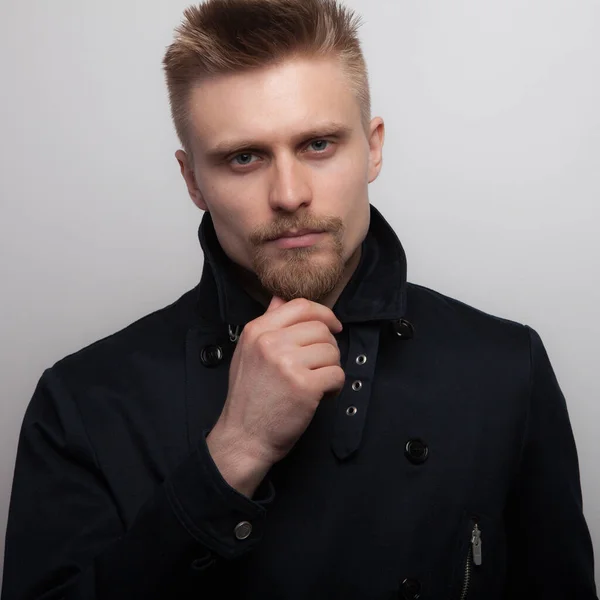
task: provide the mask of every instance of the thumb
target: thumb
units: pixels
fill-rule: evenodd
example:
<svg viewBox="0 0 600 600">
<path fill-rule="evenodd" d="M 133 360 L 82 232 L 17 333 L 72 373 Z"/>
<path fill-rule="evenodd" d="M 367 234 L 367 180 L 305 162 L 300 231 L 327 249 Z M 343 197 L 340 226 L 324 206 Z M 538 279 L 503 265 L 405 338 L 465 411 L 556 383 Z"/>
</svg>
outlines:
<svg viewBox="0 0 600 600">
<path fill-rule="evenodd" d="M 285 304 L 285 300 L 277 296 L 273 296 L 269 305 L 266 312 L 268 312 L 272 311 L 276 309 L 282 305 Z"/>
</svg>

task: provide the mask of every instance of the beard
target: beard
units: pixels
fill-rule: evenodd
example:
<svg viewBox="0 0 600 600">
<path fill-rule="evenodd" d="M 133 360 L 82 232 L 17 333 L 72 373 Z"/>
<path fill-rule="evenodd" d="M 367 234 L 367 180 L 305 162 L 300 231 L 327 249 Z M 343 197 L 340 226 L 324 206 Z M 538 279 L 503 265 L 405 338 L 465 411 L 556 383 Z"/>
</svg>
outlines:
<svg viewBox="0 0 600 600">
<path fill-rule="evenodd" d="M 325 238 L 312 246 L 281 249 L 266 247 L 265 240 L 273 236 L 258 234 L 253 237 L 254 242 L 252 260 L 253 270 L 261 285 L 268 293 L 288 301 L 297 298 L 305 298 L 316 302 L 331 292 L 341 280 L 345 270 L 342 239 L 344 228 L 342 221 L 338 218 L 330 217 L 318 223 L 280 223 L 276 234 L 288 228 L 308 228 L 321 229 L 327 232 Z"/>
</svg>

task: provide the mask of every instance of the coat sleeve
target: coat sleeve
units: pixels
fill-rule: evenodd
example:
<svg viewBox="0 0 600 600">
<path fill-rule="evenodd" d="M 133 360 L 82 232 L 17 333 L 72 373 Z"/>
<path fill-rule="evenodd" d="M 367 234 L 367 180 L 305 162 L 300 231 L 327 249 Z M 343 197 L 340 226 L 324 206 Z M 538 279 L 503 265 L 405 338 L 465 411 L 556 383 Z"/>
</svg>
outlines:
<svg viewBox="0 0 600 600">
<path fill-rule="evenodd" d="M 508 581 L 505 597 L 511 600 L 597 600 L 594 578 L 594 564 L 592 543 L 583 513 L 578 457 L 565 399 L 561 391 L 542 341 L 534 330 L 529 330 L 531 370 L 529 407 L 519 474 L 507 501 L 506 526 L 508 549 Z"/>
<path fill-rule="evenodd" d="M 211 458 L 203 436 L 201 443 L 155 491 L 141 508 L 133 524 L 126 529 L 95 457 L 77 406 L 51 368 L 41 377 L 25 415 L 19 440 L 7 529 L 2 600 L 112 600 L 141 598 L 148 599 L 178 597 L 176 591 L 193 585 L 199 592 L 196 597 L 202 599 L 203 582 L 214 565 L 248 552 L 260 541 L 267 505 L 273 500 L 274 492 L 271 484 L 265 480 L 252 500 L 240 494 L 225 482 Z M 240 521 L 248 521 L 253 525 L 251 535 L 246 540 L 237 540 L 233 532 Z"/>
</svg>

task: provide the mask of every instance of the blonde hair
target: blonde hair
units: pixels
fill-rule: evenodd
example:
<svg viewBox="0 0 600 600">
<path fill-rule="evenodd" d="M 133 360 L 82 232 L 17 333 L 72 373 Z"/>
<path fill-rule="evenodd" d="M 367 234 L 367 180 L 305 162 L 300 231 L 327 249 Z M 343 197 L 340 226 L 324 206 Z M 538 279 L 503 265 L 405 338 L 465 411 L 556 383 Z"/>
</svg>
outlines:
<svg viewBox="0 0 600 600">
<path fill-rule="evenodd" d="M 183 22 L 176 30 L 175 39 L 168 49 L 163 60 L 173 121 L 179 138 L 185 149 L 189 150 L 187 135 L 188 127 L 188 100 L 192 88 L 205 76 L 236 72 L 277 64 L 294 56 L 311 57 L 338 57 L 360 105 L 362 122 L 366 132 L 370 119 L 370 94 L 367 69 L 357 33 L 362 20 L 336 0 L 207 0 L 202 4 L 185 9 Z"/>
</svg>

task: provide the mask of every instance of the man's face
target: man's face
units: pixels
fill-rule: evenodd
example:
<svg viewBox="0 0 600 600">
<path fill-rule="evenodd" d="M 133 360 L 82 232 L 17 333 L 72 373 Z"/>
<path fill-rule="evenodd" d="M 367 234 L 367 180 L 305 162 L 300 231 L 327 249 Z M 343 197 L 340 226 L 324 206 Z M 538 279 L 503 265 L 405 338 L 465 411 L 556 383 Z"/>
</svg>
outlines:
<svg viewBox="0 0 600 600">
<path fill-rule="evenodd" d="M 296 58 L 277 66 L 205 79 L 193 90 L 190 105 L 190 137 L 193 160 L 180 151 L 177 155 L 192 198 L 199 208 L 210 211 L 218 239 L 225 252 L 234 262 L 255 274 L 265 290 L 286 300 L 303 297 L 318 301 L 338 285 L 366 234 L 369 224 L 368 183 L 375 179 L 380 170 L 383 127 L 382 119 L 374 119 L 366 133 L 361 121 L 360 106 L 340 65 L 335 59 Z M 305 229 L 320 232 L 300 237 L 279 237 Z"/>
</svg>

